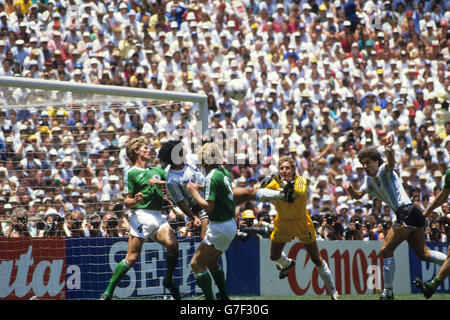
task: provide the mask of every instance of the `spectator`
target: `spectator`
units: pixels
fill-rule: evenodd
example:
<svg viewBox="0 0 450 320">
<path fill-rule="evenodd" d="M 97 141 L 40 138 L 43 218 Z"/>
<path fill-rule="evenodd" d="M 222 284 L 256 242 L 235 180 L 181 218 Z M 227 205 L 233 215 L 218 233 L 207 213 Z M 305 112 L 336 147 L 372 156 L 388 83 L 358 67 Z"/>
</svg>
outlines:
<svg viewBox="0 0 450 320">
<path fill-rule="evenodd" d="M 66 215 L 66 225 L 67 229 L 66 232 L 68 237 L 83 237 L 85 236 L 84 227 L 85 222 L 83 218 L 83 214 L 79 211 L 75 210 L 70 213 Z"/>
<path fill-rule="evenodd" d="M 19 208 L 14 209 L 10 216 L 11 220 L 9 227 L 4 233 L 5 237 L 31 237 L 31 236 L 28 224 L 28 211 L 21 207 L 17 207 Z"/>
<path fill-rule="evenodd" d="M 99 215 L 95 213 L 94 213 L 87 215 L 86 224 L 84 230 L 85 236 L 88 237 L 104 237 L 104 232 L 101 228 L 102 223 L 101 219 Z"/>
<path fill-rule="evenodd" d="M 109 212 L 104 215 L 103 220 L 102 227 L 103 233 L 105 237 L 116 237 L 121 235 L 119 231 L 118 220 L 118 216 L 114 213 Z"/>
<path fill-rule="evenodd" d="M 42 226 L 37 228 L 39 230 L 38 237 L 63 236 L 67 236 L 64 227 L 64 220 L 63 215 L 53 208 L 49 208 L 45 213 L 43 217 L 43 222 Z"/>
</svg>

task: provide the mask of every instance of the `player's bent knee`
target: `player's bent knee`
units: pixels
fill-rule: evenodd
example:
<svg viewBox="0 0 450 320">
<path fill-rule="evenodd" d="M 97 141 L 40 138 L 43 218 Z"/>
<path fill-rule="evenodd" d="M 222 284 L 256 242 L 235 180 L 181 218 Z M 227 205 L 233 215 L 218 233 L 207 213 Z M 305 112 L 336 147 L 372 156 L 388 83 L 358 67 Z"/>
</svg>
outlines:
<svg viewBox="0 0 450 320">
<path fill-rule="evenodd" d="M 137 259 L 138 261 L 139 254 L 134 254 L 135 253 L 131 254 L 127 254 L 126 259 L 125 259 L 127 262 L 130 268 L 131 267 L 136 263 Z"/>
<path fill-rule="evenodd" d="M 190 265 L 192 269 L 195 274 L 199 273 L 205 269 L 202 265 L 199 264 L 197 260 L 193 259 L 190 263 Z"/>
<path fill-rule="evenodd" d="M 424 253 L 426 252 L 416 252 L 416 255 L 420 260 L 425 261 L 429 261 L 427 262 L 431 261 L 431 257 L 429 253 L 427 254 Z"/>
<path fill-rule="evenodd" d="M 383 258 L 388 258 L 393 256 L 393 250 L 386 246 L 382 246 L 380 250 L 380 253 Z"/>
</svg>

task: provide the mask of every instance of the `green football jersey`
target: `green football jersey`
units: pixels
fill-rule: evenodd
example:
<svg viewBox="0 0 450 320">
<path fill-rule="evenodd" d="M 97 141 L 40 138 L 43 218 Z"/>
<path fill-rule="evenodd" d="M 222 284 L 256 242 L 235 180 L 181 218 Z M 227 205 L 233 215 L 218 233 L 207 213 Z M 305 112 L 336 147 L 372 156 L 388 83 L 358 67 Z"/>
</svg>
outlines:
<svg viewBox="0 0 450 320">
<path fill-rule="evenodd" d="M 448 169 L 445 174 L 444 179 L 444 188 L 450 188 L 450 169 Z"/>
<path fill-rule="evenodd" d="M 210 171 L 205 180 L 205 200 L 210 201 L 214 201 L 215 203 L 213 210 L 208 215 L 209 220 L 215 222 L 222 222 L 227 221 L 234 217 L 235 213 L 235 205 L 233 199 L 233 194 L 230 174 L 223 166 Z"/>
<path fill-rule="evenodd" d="M 150 186 L 147 181 L 153 177 L 162 180 L 166 180 L 167 173 L 163 168 L 155 167 L 145 168 L 145 169 L 134 166 L 128 170 L 124 176 L 124 195 L 129 194 L 134 195 L 140 192 L 142 192 L 144 196 L 143 201 L 137 205 L 134 209 L 161 210 L 163 206 L 163 196 L 161 188 L 158 185 Z"/>
</svg>

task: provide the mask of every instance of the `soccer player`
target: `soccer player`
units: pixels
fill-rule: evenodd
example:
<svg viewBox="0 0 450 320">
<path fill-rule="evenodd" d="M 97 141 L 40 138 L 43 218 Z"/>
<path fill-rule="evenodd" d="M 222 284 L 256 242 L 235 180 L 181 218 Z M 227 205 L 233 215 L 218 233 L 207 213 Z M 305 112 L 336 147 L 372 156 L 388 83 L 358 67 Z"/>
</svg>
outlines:
<svg viewBox="0 0 450 320">
<path fill-rule="evenodd" d="M 163 144 L 159 150 L 158 157 L 161 161 L 170 165 L 166 182 L 166 186 L 173 201 L 185 214 L 194 219 L 194 225 L 198 227 L 201 222 L 202 229 L 200 237 L 204 239 L 208 223 L 208 215 L 201 208 L 192 196 L 186 189 L 187 182 L 191 182 L 203 186 L 205 177 L 198 169 L 187 163 L 183 147 L 183 142 L 179 140 L 170 140 Z M 282 200 L 291 201 L 292 194 L 288 190 L 284 191 L 263 189 L 243 188 L 237 187 L 233 189 L 233 200 L 236 206 L 248 200 L 256 200 L 260 202 L 267 202 L 275 200 Z M 202 196 L 202 186 L 199 191 Z"/>
<path fill-rule="evenodd" d="M 194 226 L 198 227 L 202 226 L 202 232 L 201 237 L 203 240 L 206 227 L 208 222 L 206 213 L 197 204 L 190 193 L 188 193 L 185 187 L 189 181 L 203 186 L 204 181 L 204 177 L 202 173 L 190 165 L 186 163 L 183 153 L 183 143 L 179 140 L 170 140 L 162 145 L 157 156 L 161 161 L 170 165 L 166 182 L 166 187 L 172 200 L 184 213 L 194 221 Z"/>
<path fill-rule="evenodd" d="M 441 267 L 436 277 L 432 281 L 428 282 L 423 282 L 420 278 L 415 278 L 414 281 L 415 286 L 424 294 L 425 298 L 430 298 L 434 294 L 436 290 L 445 279 L 449 276 L 450 272 L 450 246 L 449 246 L 446 260 Z M 448 169 L 445 174 L 444 181 L 444 187 L 429 206 L 424 212 L 424 216 L 428 217 L 431 212 L 443 203 L 446 202 L 450 193 L 450 169 Z"/>
<path fill-rule="evenodd" d="M 231 182 L 231 175 L 222 165 L 223 161 L 222 154 L 217 144 L 213 143 L 206 143 L 201 148 L 198 154 L 199 160 L 207 175 L 205 180 L 204 191 L 204 198 L 199 191 L 200 185 L 190 182 L 187 183 L 186 189 L 206 212 L 209 218 L 209 222 L 205 236 L 193 257 L 190 264 L 195 275 L 196 281 L 198 285 L 202 290 L 205 295 L 206 300 L 214 300 L 210 272 L 219 290 L 219 300 L 229 300 L 227 293 L 224 270 L 220 267 L 218 262 L 222 254 L 226 251 L 236 234 L 237 230 L 237 226 L 235 220 L 235 205 L 233 199 L 233 192 Z"/>
<path fill-rule="evenodd" d="M 432 262 L 442 265 L 447 257 L 443 253 L 436 251 L 429 250 L 426 245 L 424 229 L 425 223 L 425 218 L 422 213 L 421 209 L 413 205 L 402 185 L 402 183 L 394 169 L 395 161 L 395 155 L 392 149 L 394 140 L 392 135 L 387 138 L 385 146 L 385 151 L 387 159 L 387 163 L 384 162 L 380 154 L 376 148 L 368 148 L 361 151 L 358 155 L 358 160 L 362 164 L 367 175 L 363 184 L 360 190 L 356 190 L 348 181 L 343 184 L 344 187 L 353 199 L 360 199 L 367 193 L 378 199 L 384 201 L 396 213 L 396 222 L 389 231 L 381 247 L 381 252 L 383 259 L 383 267 L 384 289 L 379 300 L 394 300 L 393 285 L 395 266 L 394 252 L 400 243 L 407 239 L 409 245 L 421 260 Z"/>
<path fill-rule="evenodd" d="M 271 241 L 270 255 L 270 259 L 276 262 L 276 266 L 280 271 L 279 278 L 282 279 L 288 276 L 289 272 L 295 265 L 295 261 L 287 257 L 283 250 L 286 243 L 291 241 L 294 236 L 298 237 L 305 247 L 322 279 L 325 283 L 332 299 L 336 301 L 340 299 L 338 292 L 335 288 L 333 279 L 327 263 L 321 257 L 317 246 L 315 229 L 312 220 L 306 210 L 306 205 L 308 197 L 308 191 L 307 180 L 303 177 L 296 174 L 296 167 L 294 159 L 289 156 L 284 156 L 279 159 L 278 168 L 279 174 L 270 180 L 264 188 L 277 190 L 284 182 L 293 187 L 295 200 L 291 203 L 280 201 L 275 201 L 274 205 L 277 211 L 277 214 L 274 220 L 274 229 L 270 237 Z"/>
<path fill-rule="evenodd" d="M 124 176 L 124 189 L 125 197 L 124 202 L 127 207 L 133 209 L 130 219 L 130 235 L 128 245 L 128 251 L 126 257 L 116 267 L 107 289 L 101 296 L 101 300 L 108 300 L 112 298 L 116 286 L 138 259 L 144 242 L 150 237 L 155 241 L 167 248 L 167 270 L 166 275 L 163 281 L 163 285 L 169 290 L 174 299 L 178 300 L 181 298 L 178 287 L 174 284 L 173 279 L 174 270 L 177 262 L 178 250 L 178 242 L 175 234 L 167 220 L 161 213 L 163 205 L 163 196 L 161 188 L 166 184 L 167 172 L 158 167 L 147 167 L 148 162 L 151 160 L 151 151 L 148 146 L 148 141 L 143 137 L 138 137 L 129 141 L 126 146 L 126 153 L 133 165 Z"/>
</svg>

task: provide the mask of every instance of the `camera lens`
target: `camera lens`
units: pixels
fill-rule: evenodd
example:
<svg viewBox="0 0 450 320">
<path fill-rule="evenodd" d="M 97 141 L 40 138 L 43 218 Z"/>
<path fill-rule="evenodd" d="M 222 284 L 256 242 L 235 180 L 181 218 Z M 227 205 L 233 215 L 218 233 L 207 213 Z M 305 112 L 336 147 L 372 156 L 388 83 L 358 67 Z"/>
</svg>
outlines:
<svg viewBox="0 0 450 320">
<path fill-rule="evenodd" d="M 82 221 L 80 220 L 74 220 L 73 223 L 73 228 L 78 229 L 81 227 L 82 223 Z"/>
<path fill-rule="evenodd" d="M 25 216 L 20 216 L 22 217 L 17 217 L 18 222 L 25 223 L 27 222 L 27 217 Z"/>
<path fill-rule="evenodd" d="M 115 219 L 111 219 L 107 220 L 108 225 L 110 228 L 114 228 L 118 225 L 118 221 Z"/>
</svg>

